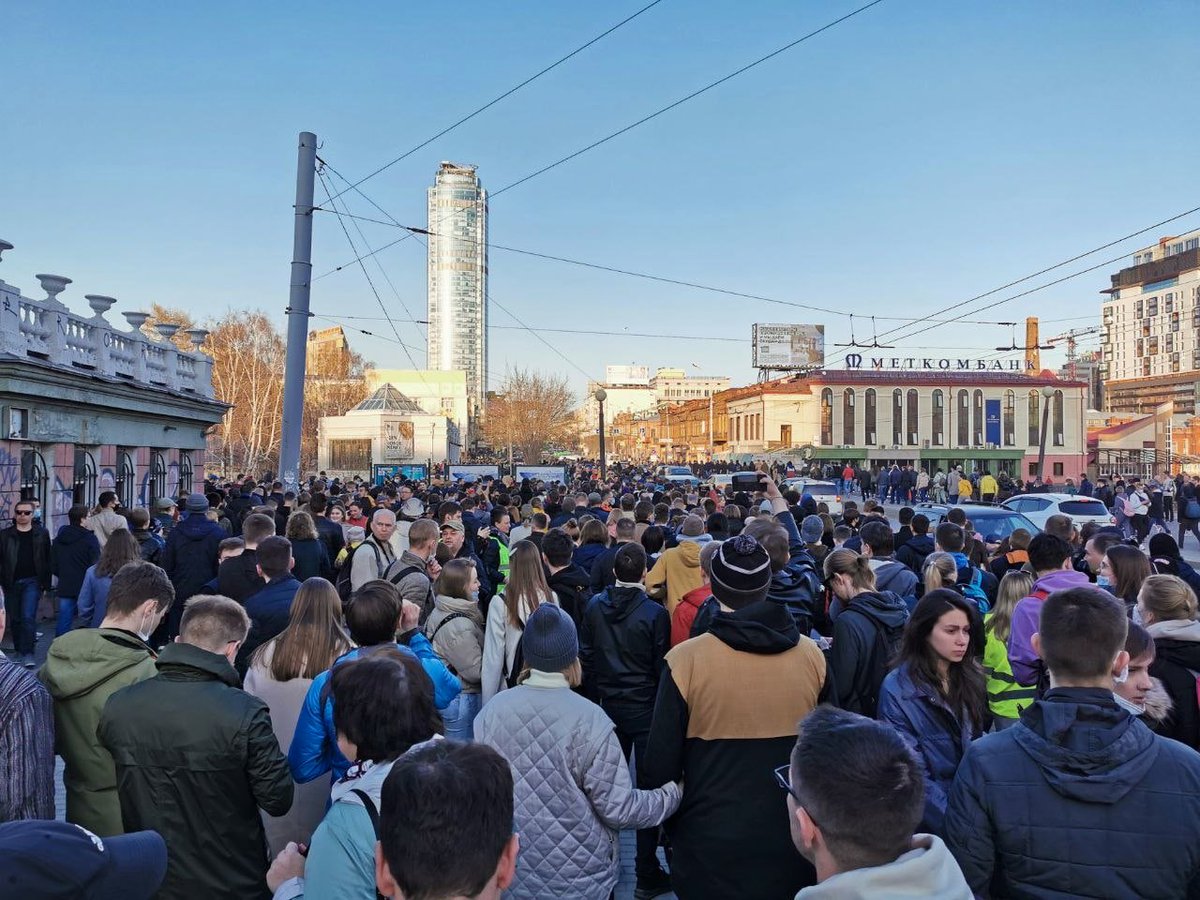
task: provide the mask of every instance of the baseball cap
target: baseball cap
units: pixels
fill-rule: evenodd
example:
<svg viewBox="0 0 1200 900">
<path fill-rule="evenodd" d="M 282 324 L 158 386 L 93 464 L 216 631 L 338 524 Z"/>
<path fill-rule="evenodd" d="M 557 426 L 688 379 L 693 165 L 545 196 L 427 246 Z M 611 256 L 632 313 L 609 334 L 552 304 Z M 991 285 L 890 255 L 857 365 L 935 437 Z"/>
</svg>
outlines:
<svg viewBox="0 0 1200 900">
<path fill-rule="evenodd" d="M 68 900 L 149 900 L 157 891 L 166 873 L 167 853 L 165 842 L 157 832 L 151 831 L 101 838 L 77 825 L 59 821 L 23 820 L 0 824 L 0 857 L 5 860 L 5 875 L 0 881 L 0 900 Z"/>
<path fill-rule="evenodd" d="M 168 497 L 161 497 L 156 500 L 155 506 L 158 511 L 163 512 L 169 511 L 175 508 L 176 504 L 173 500 Z"/>
<path fill-rule="evenodd" d="M 465 534 L 465 526 L 461 520 L 448 520 L 440 526 L 440 530 L 444 531 L 448 529 Z"/>
</svg>

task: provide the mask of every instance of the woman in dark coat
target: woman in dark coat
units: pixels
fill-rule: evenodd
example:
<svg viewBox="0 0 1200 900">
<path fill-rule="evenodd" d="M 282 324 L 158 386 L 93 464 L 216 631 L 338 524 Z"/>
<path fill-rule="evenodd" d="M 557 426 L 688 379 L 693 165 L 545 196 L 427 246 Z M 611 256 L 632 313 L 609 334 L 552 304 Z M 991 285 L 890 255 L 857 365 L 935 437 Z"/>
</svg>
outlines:
<svg viewBox="0 0 1200 900">
<path fill-rule="evenodd" d="M 288 518 L 286 535 L 292 546 L 292 555 L 294 562 L 292 574 L 302 582 L 311 577 L 320 577 L 333 581 L 333 568 L 324 542 L 319 539 L 314 521 L 307 512 L 294 512 Z"/>
</svg>

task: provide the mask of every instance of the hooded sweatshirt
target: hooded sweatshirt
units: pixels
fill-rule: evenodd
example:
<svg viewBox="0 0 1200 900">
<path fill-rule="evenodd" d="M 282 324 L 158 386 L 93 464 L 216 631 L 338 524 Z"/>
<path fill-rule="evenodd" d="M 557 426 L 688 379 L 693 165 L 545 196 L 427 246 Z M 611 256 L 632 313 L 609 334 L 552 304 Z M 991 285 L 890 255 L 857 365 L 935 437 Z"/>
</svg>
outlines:
<svg viewBox="0 0 1200 900">
<path fill-rule="evenodd" d="M 1172 702 L 1174 707 L 1156 730 L 1160 734 L 1186 744 L 1195 749 L 1200 749 L 1200 710 L 1197 703 L 1198 687 L 1196 672 L 1200 672 L 1200 622 L 1192 620 L 1170 620 L 1151 624 L 1146 628 L 1155 641 L 1156 656 L 1149 670 L 1151 675 L 1161 680 Z"/>
<path fill-rule="evenodd" d="M 665 667 L 664 659 L 670 645 L 670 619 L 661 605 L 649 599 L 640 585 L 618 581 L 597 595 L 588 603 L 579 635 L 580 657 L 583 669 L 585 694 L 595 699 L 619 727 L 630 733 L 649 729 L 660 677 Z"/>
<path fill-rule="evenodd" d="M 920 574 L 925 558 L 936 549 L 935 542 L 929 534 L 922 534 L 913 536 L 897 549 L 895 556 L 897 560 L 907 566 L 916 574 Z"/>
<path fill-rule="evenodd" d="M 1031 638 L 1039 629 L 1041 611 L 1047 595 L 1059 590 L 1081 587 L 1094 587 L 1085 574 L 1072 570 L 1057 570 L 1037 578 L 1032 594 L 1020 600 L 1014 610 L 1008 644 L 1008 653 L 1014 677 L 1019 685 L 1035 685 L 1042 670 L 1041 660 L 1031 646 Z"/>
<path fill-rule="evenodd" d="M 1152 733 L 1145 725 L 1117 706 L 1110 690 L 1102 688 L 1054 688 L 1025 711 L 1016 726 L 986 735 L 973 744 L 959 767 L 951 792 L 945 822 L 947 843 L 973 890 L 982 896 L 1040 898 L 1091 897 L 1122 898 L 1186 898 L 1200 869 L 1200 844 L 1195 839 L 1195 823 L 1200 820 L 1200 757 L 1183 745 Z"/>
<path fill-rule="evenodd" d="M 919 579 L 915 573 L 905 565 L 890 557 L 886 558 L 874 557 L 870 560 L 870 566 L 875 575 L 877 590 L 883 592 L 891 592 L 903 598 L 911 598 L 915 604 Z"/>
<path fill-rule="evenodd" d="M 681 599 L 675 610 L 671 615 L 671 628 L 670 645 L 674 647 L 689 639 L 693 624 L 701 607 L 712 595 L 711 584 L 702 584 L 701 586 L 685 594 Z"/>
<path fill-rule="evenodd" d="M 681 540 L 678 546 L 665 550 L 648 574 L 645 582 L 647 594 L 665 603 L 668 613 L 672 614 L 683 595 L 700 586 L 703 580 L 699 561 L 701 544 L 695 540 Z"/>
<path fill-rule="evenodd" d="M 829 702 L 841 708 L 873 718 L 876 714 L 880 688 L 909 617 L 909 610 L 902 598 L 891 591 L 863 592 L 850 600 L 835 618 L 832 644 L 828 656 Z"/>
<path fill-rule="evenodd" d="M 848 870 L 837 874 L 817 885 L 802 889 L 796 896 L 796 900 L 874 900 L 885 897 L 894 900 L 971 900 L 973 895 L 958 865 L 940 837 L 926 834 L 918 834 L 913 837 L 912 848 L 887 865 Z"/>
<path fill-rule="evenodd" d="M 130 632 L 109 628 L 76 629 L 55 639 L 38 674 L 54 700 L 56 751 L 65 761 L 66 819 L 102 837 L 124 834 L 113 760 L 97 739 L 96 732 L 105 704 L 112 694 L 124 687 L 154 677 L 157 673 L 154 652 L 142 641 Z"/>
<path fill-rule="evenodd" d="M 61 527 L 52 544 L 52 572 L 57 578 L 57 592 L 60 597 L 78 598 L 88 568 L 99 560 L 100 546 L 95 535 L 89 529 L 78 525 L 69 524 Z"/>
</svg>

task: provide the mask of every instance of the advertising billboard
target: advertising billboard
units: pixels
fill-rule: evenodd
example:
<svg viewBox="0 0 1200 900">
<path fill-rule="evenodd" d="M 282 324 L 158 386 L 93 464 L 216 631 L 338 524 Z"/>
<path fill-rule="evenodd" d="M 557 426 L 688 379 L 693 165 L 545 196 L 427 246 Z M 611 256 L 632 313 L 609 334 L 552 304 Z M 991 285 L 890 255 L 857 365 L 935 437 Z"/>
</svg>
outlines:
<svg viewBox="0 0 1200 900">
<path fill-rule="evenodd" d="M 451 465 L 449 469 L 449 476 L 451 480 L 459 480 L 469 483 L 488 477 L 499 479 L 499 466 L 490 465 Z"/>
<path fill-rule="evenodd" d="M 540 480 L 547 483 L 556 482 L 563 484 L 567 483 L 565 467 L 559 466 L 529 466 L 517 464 L 515 474 L 516 479 L 528 479 L 532 481 Z"/>
<path fill-rule="evenodd" d="M 385 462 L 392 463 L 412 459 L 414 455 L 414 425 L 410 419 L 384 423 L 385 432 L 384 439 L 383 458 Z"/>
<path fill-rule="evenodd" d="M 375 464 L 372 469 L 374 485 L 380 486 L 390 479 L 395 478 L 405 478 L 411 481 L 425 481 L 428 476 L 428 467 L 424 464 L 396 465 L 383 465 Z"/>
<path fill-rule="evenodd" d="M 824 325 L 800 324 L 759 324 L 752 325 L 752 366 L 756 368 L 787 370 L 822 366 L 824 362 Z"/>
<path fill-rule="evenodd" d="M 627 365 L 606 365 L 605 383 L 612 385 L 648 385 L 650 378 L 649 366 Z"/>
</svg>

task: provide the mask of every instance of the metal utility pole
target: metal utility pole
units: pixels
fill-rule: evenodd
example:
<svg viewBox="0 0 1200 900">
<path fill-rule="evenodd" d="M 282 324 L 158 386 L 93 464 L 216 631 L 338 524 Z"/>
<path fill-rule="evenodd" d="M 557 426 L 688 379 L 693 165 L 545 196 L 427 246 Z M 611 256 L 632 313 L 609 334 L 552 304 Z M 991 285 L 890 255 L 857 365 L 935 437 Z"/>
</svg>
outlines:
<svg viewBox="0 0 1200 900">
<path fill-rule="evenodd" d="M 593 395 L 598 402 L 599 412 L 598 422 L 599 428 L 599 437 L 598 446 L 600 462 L 601 480 L 606 479 L 607 475 L 605 436 L 604 403 L 607 396 L 606 391 L 602 388 L 597 388 Z"/>
<path fill-rule="evenodd" d="M 294 245 L 289 298 L 287 342 L 279 471 L 286 490 L 298 491 L 300 476 L 300 451 L 306 365 L 306 351 L 310 301 L 312 225 L 316 162 L 316 135 L 303 131 L 299 136 L 294 223 Z"/>
<path fill-rule="evenodd" d="M 1041 390 L 1043 404 L 1037 470 L 1037 478 L 1044 481 L 1045 451 L 1051 401 L 1054 393 L 1051 388 L 1047 387 Z"/>
</svg>

